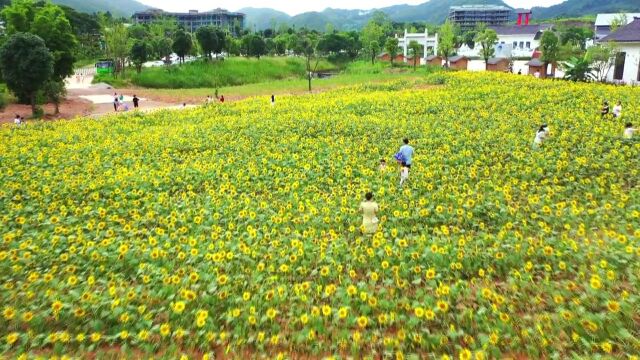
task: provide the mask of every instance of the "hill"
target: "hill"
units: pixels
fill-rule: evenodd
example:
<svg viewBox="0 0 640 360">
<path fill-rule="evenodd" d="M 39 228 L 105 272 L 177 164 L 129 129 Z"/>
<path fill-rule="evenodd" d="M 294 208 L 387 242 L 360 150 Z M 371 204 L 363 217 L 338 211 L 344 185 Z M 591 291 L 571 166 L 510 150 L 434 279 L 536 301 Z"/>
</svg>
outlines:
<svg viewBox="0 0 640 360">
<path fill-rule="evenodd" d="M 107 12 L 107 11 L 116 16 L 130 17 L 134 12 L 144 10 L 150 7 L 134 0 L 55 0 L 51 0 L 54 3 L 68 6 L 80 12 L 92 13 L 99 12 Z"/>
<path fill-rule="evenodd" d="M 578 17 L 588 15 L 594 15 L 598 13 L 636 12 L 640 12 L 640 1 L 636 0 L 610 0 L 606 1 L 596 0 L 568 0 L 560 4 L 545 8 L 541 7 L 533 7 L 534 14 L 537 18 L 546 19 L 561 17 Z"/>
<path fill-rule="evenodd" d="M 242 9 L 247 15 L 247 23 L 255 24 L 257 29 L 260 30 L 271 27 L 273 20 L 277 23 L 285 23 L 299 27 L 306 27 L 318 30 L 324 30 L 327 23 L 331 23 L 337 28 L 343 30 L 361 29 L 366 23 L 374 10 L 379 10 L 387 14 L 394 22 L 423 22 L 435 24 L 440 24 L 445 20 L 451 6 L 482 3 L 484 4 L 508 6 L 501 0 L 431 0 L 418 5 L 397 5 L 378 9 L 366 10 L 349 10 L 328 8 L 320 12 L 307 12 L 292 17 L 282 12 L 270 9 Z M 596 0 L 568 0 L 563 3 L 549 7 L 533 7 L 534 19 L 551 19 L 561 17 L 569 17 L 573 18 L 605 12 L 640 11 L 640 0 L 612 0 L 608 1 Z"/>
</svg>

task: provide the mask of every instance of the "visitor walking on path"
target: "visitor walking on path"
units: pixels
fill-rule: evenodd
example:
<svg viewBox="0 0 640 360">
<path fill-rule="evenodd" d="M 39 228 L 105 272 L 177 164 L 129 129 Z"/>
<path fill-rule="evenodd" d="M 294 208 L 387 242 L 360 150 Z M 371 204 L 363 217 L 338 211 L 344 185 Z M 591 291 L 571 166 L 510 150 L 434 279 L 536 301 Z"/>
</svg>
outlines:
<svg viewBox="0 0 640 360">
<path fill-rule="evenodd" d="M 373 193 L 369 192 L 365 195 L 365 201 L 362 202 L 360 206 L 360 210 L 363 214 L 363 220 L 362 229 L 364 234 L 373 234 L 377 232 L 378 228 L 379 221 L 377 217 L 377 212 L 379 211 L 379 207 L 377 203 L 373 199 Z"/>
<path fill-rule="evenodd" d="M 119 107 L 119 98 L 117 93 L 114 93 L 114 102 L 113 100 L 114 111 L 117 112 Z"/>
<path fill-rule="evenodd" d="M 136 108 L 136 110 L 139 106 L 139 98 L 134 94 L 133 98 L 132 102 L 133 101 L 134 108 Z"/>
</svg>

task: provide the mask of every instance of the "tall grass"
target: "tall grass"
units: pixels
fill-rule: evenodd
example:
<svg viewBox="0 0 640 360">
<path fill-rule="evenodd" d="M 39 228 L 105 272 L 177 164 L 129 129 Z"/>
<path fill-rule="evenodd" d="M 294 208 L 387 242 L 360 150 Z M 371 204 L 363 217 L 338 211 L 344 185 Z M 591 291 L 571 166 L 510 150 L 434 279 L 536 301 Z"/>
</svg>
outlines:
<svg viewBox="0 0 640 360">
<path fill-rule="evenodd" d="M 285 58 L 263 58 L 259 59 L 231 58 L 219 61 L 199 61 L 182 65 L 174 65 L 167 67 L 146 68 L 139 74 L 129 70 L 124 80 L 135 86 L 157 89 L 178 89 L 226 87 L 288 79 L 302 79 L 306 74 L 306 65 L 304 59 L 289 57 Z M 321 61 L 318 67 L 318 71 L 325 71 L 332 70 L 336 67 L 329 62 Z M 120 82 L 107 75 L 94 80 L 100 82 L 105 82 L 115 85 Z"/>
</svg>

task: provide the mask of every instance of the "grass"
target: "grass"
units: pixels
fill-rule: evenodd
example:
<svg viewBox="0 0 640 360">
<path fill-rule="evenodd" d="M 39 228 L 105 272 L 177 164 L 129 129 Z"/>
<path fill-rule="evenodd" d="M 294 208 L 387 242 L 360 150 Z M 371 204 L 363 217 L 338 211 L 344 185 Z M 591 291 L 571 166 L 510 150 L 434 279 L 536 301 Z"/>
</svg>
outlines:
<svg viewBox="0 0 640 360">
<path fill-rule="evenodd" d="M 306 75 L 306 68 L 304 58 L 283 58 L 263 58 L 259 59 L 235 58 L 230 58 L 223 61 L 199 61 L 182 65 L 175 65 L 167 67 L 146 68 L 139 74 L 132 70 L 127 71 L 123 78 L 114 78 L 110 76 L 99 76 L 95 78 L 95 82 L 105 82 L 117 87 L 122 87 L 128 84 L 139 87 L 157 89 L 175 89 L 210 88 L 242 85 L 288 79 L 301 79 Z M 321 61 L 318 67 L 318 71 L 331 71 L 337 68 L 327 61 Z"/>
<path fill-rule="evenodd" d="M 419 67 L 415 72 L 411 67 L 401 66 L 392 68 L 386 63 L 376 62 L 373 66 L 370 62 L 358 61 L 349 65 L 339 74 L 329 78 L 312 80 L 312 92 L 325 91 L 346 86 L 385 82 L 396 80 L 405 80 L 410 82 L 435 72 L 441 71 L 441 68 L 427 67 Z M 263 96 L 304 93 L 308 91 L 308 83 L 306 79 L 287 79 L 236 86 L 228 86 L 219 88 L 218 93 L 231 100 L 255 96 Z M 139 95 L 168 102 L 181 102 L 186 101 L 192 103 L 200 102 L 209 95 L 214 95 L 214 87 L 179 89 L 135 89 Z"/>
</svg>

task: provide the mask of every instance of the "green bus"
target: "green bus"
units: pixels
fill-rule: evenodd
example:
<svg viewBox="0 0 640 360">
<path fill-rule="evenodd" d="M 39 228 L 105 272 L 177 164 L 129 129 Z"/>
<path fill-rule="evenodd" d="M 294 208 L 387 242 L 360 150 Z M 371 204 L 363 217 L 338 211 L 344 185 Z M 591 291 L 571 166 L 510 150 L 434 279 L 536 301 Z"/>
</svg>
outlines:
<svg viewBox="0 0 640 360">
<path fill-rule="evenodd" d="M 99 60 L 95 65 L 96 69 L 96 73 L 102 75 L 108 74 L 112 74 L 113 73 L 115 68 L 115 64 L 114 61 L 110 60 Z"/>
</svg>

